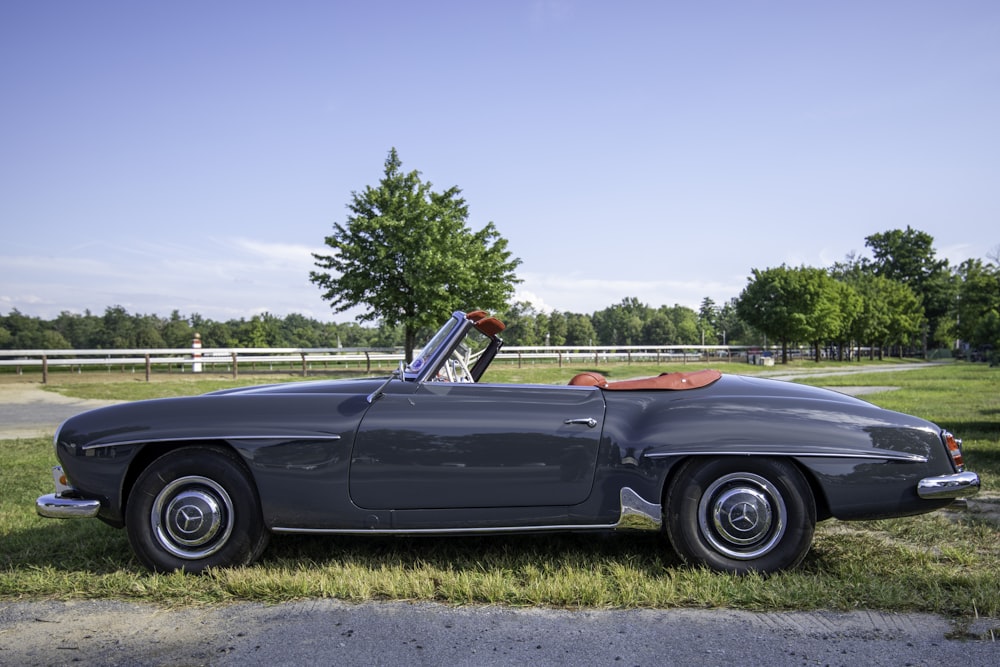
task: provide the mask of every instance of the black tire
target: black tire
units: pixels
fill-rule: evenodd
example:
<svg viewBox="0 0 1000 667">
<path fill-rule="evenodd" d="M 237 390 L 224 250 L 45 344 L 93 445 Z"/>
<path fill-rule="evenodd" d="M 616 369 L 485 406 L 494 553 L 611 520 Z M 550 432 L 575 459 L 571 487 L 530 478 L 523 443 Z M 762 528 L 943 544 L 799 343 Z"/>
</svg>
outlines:
<svg viewBox="0 0 1000 667">
<path fill-rule="evenodd" d="M 143 565 L 157 572 L 183 571 L 198 573 L 210 567 L 228 567 L 248 564 L 256 560 L 267 545 L 269 534 L 263 522 L 258 495 L 250 474 L 238 456 L 227 450 L 201 446 L 192 446 L 172 451 L 158 458 L 140 474 L 129 496 L 125 514 L 126 532 L 135 555 Z"/>
<path fill-rule="evenodd" d="M 792 462 L 778 459 L 756 459 L 749 457 L 726 457 L 709 459 L 693 458 L 682 465 L 668 491 L 665 501 L 667 532 L 673 547 L 685 561 L 715 570 L 743 574 L 751 572 L 766 574 L 794 567 L 804 558 L 812 543 L 816 520 L 815 501 L 810 488 L 802 474 Z"/>
</svg>

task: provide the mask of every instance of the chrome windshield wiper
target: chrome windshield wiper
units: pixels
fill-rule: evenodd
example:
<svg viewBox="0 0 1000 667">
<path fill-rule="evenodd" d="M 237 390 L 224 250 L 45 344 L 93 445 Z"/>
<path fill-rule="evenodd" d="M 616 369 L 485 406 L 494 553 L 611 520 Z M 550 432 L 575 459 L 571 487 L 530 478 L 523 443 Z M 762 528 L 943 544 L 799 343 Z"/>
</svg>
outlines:
<svg viewBox="0 0 1000 667">
<path fill-rule="evenodd" d="M 390 373 L 390 374 L 382 384 L 373 392 L 367 396 L 367 402 L 370 404 L 379 398 L 384 395 L 385 389 L 393 379 L 399 378 L 401 381 L 404 377 L 405 367 L 405 361 L 400 361 L 398 368 Z"/>
</svg>

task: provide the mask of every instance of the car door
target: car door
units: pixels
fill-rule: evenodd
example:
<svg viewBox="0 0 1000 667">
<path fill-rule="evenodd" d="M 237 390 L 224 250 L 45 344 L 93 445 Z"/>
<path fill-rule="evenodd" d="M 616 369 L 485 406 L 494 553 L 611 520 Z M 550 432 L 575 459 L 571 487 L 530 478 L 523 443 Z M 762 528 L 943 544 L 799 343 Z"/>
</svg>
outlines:
<svg viewBox="0 0 1000 667">
<path fill-rule="evenodd" d="M 362 420 L 355 441 L 350 470 L 350 493 L 354 504 L 367 509 L 437 509 L 573 505 L 585 501 L 592 488 L 606 405 L 600 390 L 593 388 L 499 385 L 430 382 L 407 394 L 386 393 L 375 401 Z"/>
</svg>

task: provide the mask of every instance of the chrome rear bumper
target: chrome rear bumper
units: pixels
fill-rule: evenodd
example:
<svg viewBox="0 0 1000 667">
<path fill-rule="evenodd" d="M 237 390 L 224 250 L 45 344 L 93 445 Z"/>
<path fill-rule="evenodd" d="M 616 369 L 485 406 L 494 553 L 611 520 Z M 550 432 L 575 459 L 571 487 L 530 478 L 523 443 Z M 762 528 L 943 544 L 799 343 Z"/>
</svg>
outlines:
<svg viewBox="0 0 1000 667">
<path fill-rule="evenodd" d="M 36 501 L 36 511 L 40 516 L 48 518 L 89 518 L 96 517 L 100 511 L 101 505 L 99 500 L 65 497 L 59 493 L 42 495 Z"/>
<path fill-rule="evenodd" d="M 963 472 L 955 474 L 931 477 L 920 480 L 917 487 L 919 497 L 927 499 L 939 499 L 960 498 L 972 496 L 978 493 L 980 489 L 980 481 L 978 475 L 972 472 Z"/>
</svg>

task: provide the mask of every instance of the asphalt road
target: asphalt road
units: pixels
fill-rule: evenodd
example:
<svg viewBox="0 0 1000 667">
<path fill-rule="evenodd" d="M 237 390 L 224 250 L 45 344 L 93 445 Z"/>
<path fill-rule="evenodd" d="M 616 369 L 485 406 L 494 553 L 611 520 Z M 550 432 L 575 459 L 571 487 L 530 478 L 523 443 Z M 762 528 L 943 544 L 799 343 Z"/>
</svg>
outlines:
<svg viewBox="0 0 1000 667">
<path fill-rule="evenodd" d="M 121 665 L 213 665 L 219 667 L 253 665 L 580 665 L 961 665 L 965 667 L 996 666 L 1000 651 L 990 632 L 1000 636 L 998 623 L 982 620 L 962 627 L 935 616 L 870 612 L 754 613 L 726 610 L 600 610 L 576 611 L 479 606 L 456 608 L 436 604 L 387 602 L 352 605 L 329 599 L 268 606 L 249 604 L 167 611 L 148 606 L 109 602 L 45 602 L 0 604 L 0 664 L 21 666 L 82 664 Z"/>
<path fill-rule="evenodd" d="M 109 601 L 57 602 L 0 602 L 0 665 L 213 665 L 217 666 L 329 664 L 430 665 L 748 665 L 960 665 L 971 667 L 1000 665 L 1000 619 L 979 619 L 963 625 L 934 615 L 913 614 L 806 612 L 755 613 L 729 610 L 551 610 L 474 606 L 457 608 L 427 603 L 378 602 L 353 605 L 328 599 L 273 605 L 241 604 L 175 610 Z M 29 384 L 0 387 L 0 438 L 50 436 L 59 422 L 71 415 L 106 403 L 66 399 Z"/>
<path fill-rule="evenodd" d="M 40 384 L 32 382 L 0 382 L 0 440 L 7 439 L 38 437 L 52 437 L 56 429 L 65 419 L 85 411 L 114 403 L 116 401 L 89 400 L 66 397 L 56 393 L 43 390 Z"/>
</svg>

